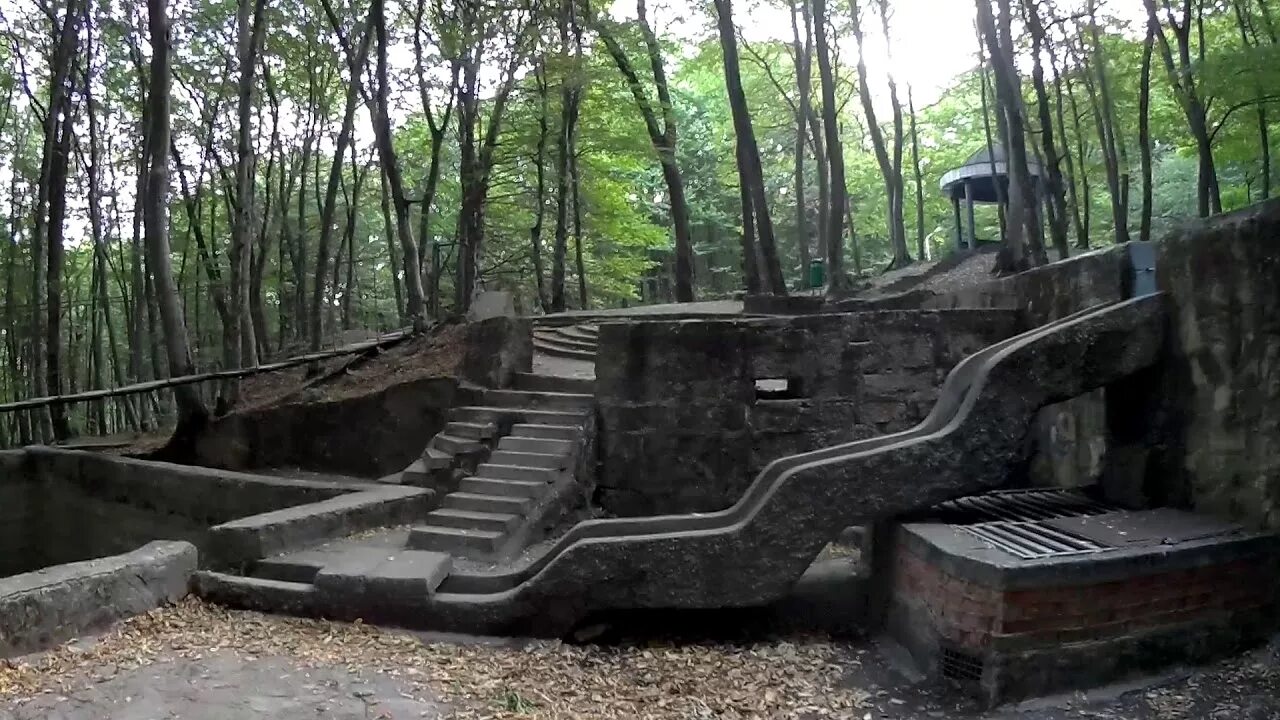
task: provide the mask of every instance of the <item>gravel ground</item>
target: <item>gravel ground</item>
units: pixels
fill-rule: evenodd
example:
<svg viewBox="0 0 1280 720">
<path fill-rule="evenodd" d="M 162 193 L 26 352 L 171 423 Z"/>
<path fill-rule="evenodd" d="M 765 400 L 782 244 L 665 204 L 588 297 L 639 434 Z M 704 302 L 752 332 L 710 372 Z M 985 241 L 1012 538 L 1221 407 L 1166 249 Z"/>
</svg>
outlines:
<svg viewBox="0 0 1280 720">
<path fill-rule="evenodd" d="M 553 642 L 414 635 L 355 624 L 332 623 L 227 611 L 191 599 L 126 622 L 93 641 L 69 644 L 43 654 L 0 663 L 0 720 L 151 720 L 177 718 L 201 720 L 471 718 L 598 718 L 602 719 L 789 718 L 1048 720 L 1091 718 L 1098 720 L 1271 720 L 1280 716 L 1280 643 L 1234 660 L 1167 678 L 1159 686 L 1141 685 L 1046 700 L 985 712 L 930 687 L 909 682 L 887 664 L 871 642 L 810 639 L 683 643 L 656 640 L 617 646 L 574 646 Z"/>
</svg>

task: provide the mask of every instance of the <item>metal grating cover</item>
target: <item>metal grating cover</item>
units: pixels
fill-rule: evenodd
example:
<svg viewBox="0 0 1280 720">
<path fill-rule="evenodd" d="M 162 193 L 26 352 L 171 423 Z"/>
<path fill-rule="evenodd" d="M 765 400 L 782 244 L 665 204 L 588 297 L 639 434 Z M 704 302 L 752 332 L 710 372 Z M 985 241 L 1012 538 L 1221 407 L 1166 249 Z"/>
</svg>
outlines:
<svg viewBox="0 0 1280 720">
<path fill-rule="evenodd" d="M 1033 559 L 1091 553 L 1109 549 L 1106 545 L 1053 528 L 1042 522 L 1032 521 L 997 521 L 963 526 L 962 530 L 978 537 L 1004 551 L 1023 559 Z"/>
<path fill-rule="evenodd" d="M 941 504 L 937 509 L 944 520 L 1016 557 L 1027 560 L 1090 553 L 1111 549 L 1109 545 L 1053 527 L 1047 521 L 1059 518 L 1092 516 L 1119 511 L 1121 508 L 1097 501 L 1076 490 L 1046 489 L 997 491 L 983 495 L 961 498 Z"/>
</svg>

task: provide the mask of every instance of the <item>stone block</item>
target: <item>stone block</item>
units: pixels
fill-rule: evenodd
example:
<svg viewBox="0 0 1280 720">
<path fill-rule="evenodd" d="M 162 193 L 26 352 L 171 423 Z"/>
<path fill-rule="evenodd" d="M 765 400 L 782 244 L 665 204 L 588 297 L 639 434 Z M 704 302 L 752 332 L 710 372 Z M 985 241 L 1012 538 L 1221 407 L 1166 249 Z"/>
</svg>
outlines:
<svg viewBox="0 0 1280 720">
<path fill-rule="evenodd" d="M 208 565 L 212 567 L 231 567 L 269 556 L 298 549 L 325 540 L 373 528 L 403 524 L 421 518 L 434 507 L 435 497 L 431 490 L 399 486 L 391 486 L 340 496 L 332 499 L 240 519 L 210 528 Z"/>
<path fill-rule="evenodd" d="M 514 318 L 516 314 L 514 299 L 512 293 L 505 291 L 484 291 L 475 296 L 467 313 L 467 322 L 477 322 L 494 318 Z"/>
<path fill-rule="evenodd" d="M 111 623 L 177 600 L 187 595 L 190 578 L 197 565 L 197 549 L 189 543 L 166 541 L 150 543 L 132 552 L 94 560 L 60 565 L 0 580 L 0 658 L 43 649 L 69 638 L 105 628 Z"/>
<path fill-rule="evenodd" d="M 469 323 L 466 327 L 464 358 L 459 368 L 463 380 L 487 387 L 504 387 L 510 384 L 516 373 L 531 372 L 533 351 L 531 322 L 527 319 L 510 317 L 493 317 L 482 321 Z"/>
</svg>

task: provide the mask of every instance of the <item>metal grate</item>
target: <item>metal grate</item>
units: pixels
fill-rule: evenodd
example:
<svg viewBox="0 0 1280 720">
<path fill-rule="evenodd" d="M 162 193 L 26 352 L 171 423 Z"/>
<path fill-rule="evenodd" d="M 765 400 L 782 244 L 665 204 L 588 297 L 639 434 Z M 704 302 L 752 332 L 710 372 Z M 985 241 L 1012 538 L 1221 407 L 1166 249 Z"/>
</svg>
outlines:
<svg viewBox="0 0 1280 720">
<path fill-rule="evenodd" d="M 1090 553 L 1110 549 L 1109 545 L 1085 538 L 1053 526 L 1049 521 L 1061 518 L 1093 516 L 1119 511 L 1119 507 L 1095 500 L 1077 490 L 1046 489 L 1000 491 L 948 501 L 934 508 L 938 518 L 1016 557 L 1027 560 Z"/>
<path fill-rule="evenodd" d="M 961 498 L 943 503 L 936 508 L 947 523 L 962 524 L 996 521 L 1031 521 L 1067 517 L 1077 517 L 1095 515 L 1118 511 L 1119 507 L 1094 500 L 1077 490 L 1055 490 L 1034 489 L 1001 491 Z"/>
<path fill-rule="evenodd" d="M 1051 527 L 1045 523 L 1037 521 L 1019 522 L 1009 520 L 963 526 L 962 530 L 978 537 L 1004 551 L 1023 559 L 1033 559 L 1091 553 L 1109 549 L 1106 545 Z"/>
<path fill-rule="evenodd" d="M 981 682 L 983 671 L 983 662 L 980 657 L 949 647 L 941 647 L 941 674 L 945 679 L 961 683 Z"/>
</svg>

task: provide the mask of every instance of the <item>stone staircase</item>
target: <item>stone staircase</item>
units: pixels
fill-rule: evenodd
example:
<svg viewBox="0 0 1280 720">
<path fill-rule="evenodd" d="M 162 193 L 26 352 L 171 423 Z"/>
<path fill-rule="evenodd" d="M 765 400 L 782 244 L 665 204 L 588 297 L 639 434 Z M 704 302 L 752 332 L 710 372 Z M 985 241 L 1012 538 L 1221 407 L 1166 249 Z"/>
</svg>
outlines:
<svg viewBox="0 0 1280 720">
<path fill-rule="evenodd" d="M 487 559 L 501 558 L 540 538 L 580 491 L 576 477 L 591 477 L 591 453 L 594 437 L 592 380 L 520 373 L 511 389 L 477 390 L 474 404 L 453 408 L 448 426 L 432 440 L 421 463 L 425 466 L 450 458 L 449 477 L 436 468 L 428 484 L 445 494 L 438 508 L 409 532 L 408 547 L 415 550 L 443 551 L 462 558 Z M 406 483 L 422 480 L 406 470 Z"/>
<path fill-rule="evenodd" d="M 564 326 L 542 326 L 535 329 L 533 339 L 535 351 L 548 355 L 581 360 L 594 361 L 598 342 L 598 326 L 588 324 L 579 324 Z"/>
</svg>

